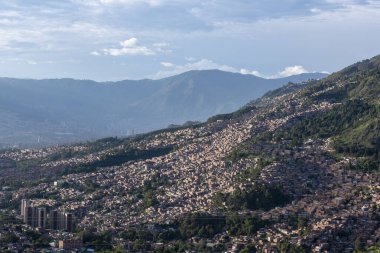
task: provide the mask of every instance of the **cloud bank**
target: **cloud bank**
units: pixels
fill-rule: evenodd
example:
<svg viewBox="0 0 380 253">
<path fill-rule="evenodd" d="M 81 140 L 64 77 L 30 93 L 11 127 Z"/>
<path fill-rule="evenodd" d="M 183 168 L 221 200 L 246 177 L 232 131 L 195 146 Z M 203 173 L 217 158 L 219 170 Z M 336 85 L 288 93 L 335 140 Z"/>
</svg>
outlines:
<svg viewBox="0 0 380 253">
<path fill-rule="evenodd" d="M 146 56 L 155 55 L 156 53 L 155 51 L 145 46 L 138 45 L 138 41 L 137 38 L 131 38 L 120 42 L 121 48 L 113 48 L 103 49 L 104 53 L 107 55 L 115 56 L 134 55 L 142 55 Z"/>
<path fill-rule="evenodd" d="M 170 62 L 161 62 L 161 65 L 166 68 L 166 70 L 162 70 L 156 73 L 152 78 L 157 79 L 163 78 L 171 76 L 180 74 L 188 71 L 195 70 L 211 70 L 215 69 L 224 71 L 243 74 L 248 75 L 252 75 L 268 79 L 272 79 L 292 76 L 301 74 L 306 73 L 311 73 L 310 71 L 306 70 L 303 66 L 297 65 L 285 67 L 284 69 L 276 73 L 271 75 L 267 75 L 263 74 L 256 70 L 251 70 L 243 68 L 239 70 L 234 67 L 222 64 L 219 64 L 211 60 L 205 58 L 198 61 L 189 62 L 182 65 L 177 65 Z M 312 71 L 314 73 L 318 71 Z M 191 60 L 196 60 L 192 58 Z M 325 71 L 320 71 L 325 73 Z"/>
</svg>

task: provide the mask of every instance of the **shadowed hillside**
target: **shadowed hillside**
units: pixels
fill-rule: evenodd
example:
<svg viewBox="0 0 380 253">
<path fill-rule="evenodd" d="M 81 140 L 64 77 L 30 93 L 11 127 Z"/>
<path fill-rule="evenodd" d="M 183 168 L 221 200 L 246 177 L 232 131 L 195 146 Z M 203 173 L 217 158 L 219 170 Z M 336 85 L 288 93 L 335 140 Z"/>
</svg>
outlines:
<svg viewBox="0 0 380 253">
<path fill-rule="evenodd" d="M 106 136 L 123 136 L 166 127 L 170 124 L 181 124 L 189 120 L 202 121 L 215 114 L 230 112 L 236 110 L 247 102 L 262 95 L 269 90 L 277 88 L 291 81 L 300 81 L 326 76 L 318 73 L 269 80 L 249 75 L 244 75 L 212 70 L 207 71 L 191 71 L 175 76 L 159 80 L 149 80 L 110 82 L 99 83 L 87 80 L 62 79 L 40 80 L 0 78 L 0 146 L 11 146 L 16 144 L 41 145 L 70 142 L 98 138 Z"/>
</svg>

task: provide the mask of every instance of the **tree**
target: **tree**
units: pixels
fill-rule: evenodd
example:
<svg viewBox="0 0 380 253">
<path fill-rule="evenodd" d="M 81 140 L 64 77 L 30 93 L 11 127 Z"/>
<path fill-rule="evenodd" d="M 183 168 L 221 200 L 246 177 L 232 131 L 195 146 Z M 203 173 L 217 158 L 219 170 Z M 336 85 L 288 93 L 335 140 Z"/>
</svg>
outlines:
<svg viewBox="0 0 380 253">
<path fill-rule="evenodd" d="M 366 247 L 365 238 L 361 236 L 358 236 L 355 241 L 355 244 L 354 242 L 356 252 L 362 252 L 366 250 Z"/>
<path fill-rule="evenodd" d="M 239 252 L 242 253 L 254 253 L 256 252 L 256 248 L 252 245 L 248 245 L 241 251 Z"/>
</svg>

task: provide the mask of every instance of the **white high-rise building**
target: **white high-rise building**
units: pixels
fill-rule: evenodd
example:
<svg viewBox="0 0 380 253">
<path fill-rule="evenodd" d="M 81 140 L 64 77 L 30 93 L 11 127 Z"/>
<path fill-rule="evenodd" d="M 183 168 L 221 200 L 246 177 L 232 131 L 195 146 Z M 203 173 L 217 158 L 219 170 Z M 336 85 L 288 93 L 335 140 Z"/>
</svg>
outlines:
<svg viewBox="0 0 380 253">
<path fill-rule="evenodd" d="M 25 214 L 25 208 L 29 207 L 30 205 L 30 201 L 26 199 L 22 199 L 21 204 L 21 215 L 24 216 Z"/>
</svg>

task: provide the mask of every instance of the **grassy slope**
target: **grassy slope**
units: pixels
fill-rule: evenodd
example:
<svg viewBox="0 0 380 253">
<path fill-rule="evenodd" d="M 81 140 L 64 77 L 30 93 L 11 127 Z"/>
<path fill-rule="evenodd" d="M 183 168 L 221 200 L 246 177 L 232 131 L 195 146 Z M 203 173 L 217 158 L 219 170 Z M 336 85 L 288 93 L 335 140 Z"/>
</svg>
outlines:
<svg viewBox="0 0 380 253">
<path fill-rule="evenodd" d="M 339 154 L 349 154 L 358 157 L 365 157 L 366 159 L 379 164 L 380 158 L 380 59 L 380 55 L 373 58 L 357 63 L 342 70 L 322 80 L 318 81 L 309 82 L 300 93 L 300 97 L 306 98 L 306 104 L 318 104 L 324 101 L 341 104 L 331 111 L 303 117 L 292 125 L 278 130 L 273 135 L 263 133 L 260 137 L 256 137 L 238 148 L 234 153 L 246 155 L 247 147 L 244 147 L 256 141 L 264 141 L 272 139 L 279 140 L 283 139 L 292 140 L 293 145 L 302 145 L 303 141 L 312 138 L 332 138 L 334 145 Z M 286 89 L 282 88 L 267 94 L 268 96 L 286 93 Z"/>
</svg>

